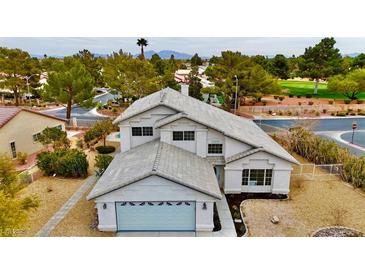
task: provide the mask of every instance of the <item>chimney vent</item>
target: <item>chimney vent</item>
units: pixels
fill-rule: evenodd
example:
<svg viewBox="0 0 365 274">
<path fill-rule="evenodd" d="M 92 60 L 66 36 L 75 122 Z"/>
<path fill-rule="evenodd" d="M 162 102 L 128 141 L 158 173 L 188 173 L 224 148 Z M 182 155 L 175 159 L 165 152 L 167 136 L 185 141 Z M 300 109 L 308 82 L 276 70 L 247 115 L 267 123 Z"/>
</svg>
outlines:
<svg viewBox="0 0 365 274">
<path fill-rule="evenodd" d="M 181 84 L 181 94 L 187 96 L 189 96 L 189 85 L 185 84 Z"/>
</svg>

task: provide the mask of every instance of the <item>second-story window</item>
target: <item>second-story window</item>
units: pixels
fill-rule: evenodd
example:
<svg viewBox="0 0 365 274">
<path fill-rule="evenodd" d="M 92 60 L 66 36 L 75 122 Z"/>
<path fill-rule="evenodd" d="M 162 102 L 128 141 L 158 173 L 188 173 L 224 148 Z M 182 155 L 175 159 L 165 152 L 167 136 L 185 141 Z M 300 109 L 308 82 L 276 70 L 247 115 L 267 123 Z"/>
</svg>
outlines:
<svg viewBox="0 0 365 274">
<path fill-rule="evenodd" d="M 208 144 L 208 154 L 222 154 L 223 152 L 223 144 Z"/>
<path fill-rule="evenodd" d="M 195 132 L 193 131 L 173 131 L 173 141 L 194 141 L 195 139 Z"/>
<path fill-rule="evenodd" d="M 142 130 L 142 135 L 145 136 L 153 136 L 153 128 L 151 127 L 143 127 Z"/>
<path fill-rule="evenodd" d="M 153 136 L 153 127 L 132 127 L 132 136 Z"/>
</svg>

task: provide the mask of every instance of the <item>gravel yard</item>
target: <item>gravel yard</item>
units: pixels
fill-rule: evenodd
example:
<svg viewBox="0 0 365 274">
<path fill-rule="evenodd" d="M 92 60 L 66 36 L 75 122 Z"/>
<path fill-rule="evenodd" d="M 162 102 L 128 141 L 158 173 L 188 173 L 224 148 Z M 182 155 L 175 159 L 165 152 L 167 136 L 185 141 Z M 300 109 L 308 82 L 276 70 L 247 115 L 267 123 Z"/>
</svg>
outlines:
<svg viewBox="0 0 365 274">
<path fill-rule="evenodd" d="M 66 236 L 77 236 L 100 237 L 108 237 L 115 236 L 115 232 L 102 232 L 98 231 L 95 227 L 91 228 L 92 225 L 95 225 L 96 212 L 95 205 L 94 201 L 86 201 L 87 192 L 71 210 L 52 232 L 50 236 L 59 236 L 57 237 Z"/>
<path fill-rule="evenodd" d="M 249 232 L 248 236 L 309 236 L 319 228 L 331 226 L 343 226 L 356 229 L 363 232 L 365 231 L 365 196 L 363 191 L 353 189 L 351 186 L 344 184 L 339 178 L 328 176 L 325 180 L 303 180 L 303 178 L 292 179 L 290 188 L 291 190 L 289 199 L 285 201 L 273 200 L 247 200 L 240 206 L 245 215 L 245 221 L 248 227 Z M 270 220 L 274 215 L 278 216 L 280 220 L 279 224 L 273 224 Z M 295 157 L 303 163 L 305 161 L 299 157 Z"/>
<path fill-rule="evenodd" d="M 38 232 L 48 221 L 61 207 L 83 183 L 84 179 L 64 179 L 49 177 L 41 177 L 22 190 L 21 195 L 37 195 L 40 200 L 40 206 L 34 211 L 29 214 L 29 218 L 28 222 L 23 231 L 18 232 L 18 236 L 32 236 Z"/>
</svg>

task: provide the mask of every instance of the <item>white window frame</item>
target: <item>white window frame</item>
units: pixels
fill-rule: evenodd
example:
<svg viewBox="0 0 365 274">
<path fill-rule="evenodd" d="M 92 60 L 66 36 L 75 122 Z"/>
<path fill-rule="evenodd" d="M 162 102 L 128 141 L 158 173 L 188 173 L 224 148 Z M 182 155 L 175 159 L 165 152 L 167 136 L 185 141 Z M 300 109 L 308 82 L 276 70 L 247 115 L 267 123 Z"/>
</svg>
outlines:
<svg viewBox="0 0 365 274">
<path fill-rule="evenodd" d="M 222 143 L 208 143 L 207 148 L 207 154 L 210 155 L 222 155 L 224 152 L 224 147 Z M 209 152 L 209 145 L 221 145 L 222 147 L 222 151 L 219 153 L 213 153 Z"/>
<path fill-rule="evenodd" d="M 272 185 L 273 173 L 273 169 L 266 169 L 260 168 L 262 169 L 243 169 L 241 175 L 241 182 L 242 186 L 256 186 L 261 187 L 266 186 L 270 186 Z M 264 170 L 263 184 L 261 185 L 257 185 L 257 180 L 255 184 L 251 180 L 251 171 L 253 170 Z M 247 178 L 245 175 L 245 177 L 247 180 L 247 184 L 244 184 L 244 179 L 243 172 L 246 170 L 248 170 L 248 174 Z M 267 171 L 270 170 L 271 172 L 271 176 L 267 177 Z M 270 184 L 267 184 L 267 178 L 270 178 Z"/>
</svg>

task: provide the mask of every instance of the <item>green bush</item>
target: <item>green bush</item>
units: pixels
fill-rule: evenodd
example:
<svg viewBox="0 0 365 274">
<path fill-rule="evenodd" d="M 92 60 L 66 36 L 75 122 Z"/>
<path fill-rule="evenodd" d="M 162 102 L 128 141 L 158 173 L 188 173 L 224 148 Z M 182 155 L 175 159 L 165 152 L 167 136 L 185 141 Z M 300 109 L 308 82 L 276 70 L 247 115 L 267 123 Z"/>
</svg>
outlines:
<svg viewBox="0 0 365 274">
<path fill-rule="evenodd" d="M 351 102 L 351 100 L 349 99 L 345 99 L 344 102 L 346 104 L 350 104 Z"/>
<path fill-rule="evenodd" d="M 60 176 L 67 177 L 83 177 L 87 175 L 88 163 L 87 158 L 85 153 L 76 149 L 62 149 L 52 152 L 44 152 L 40 153 L 37 157 L 37 165 L 46 175 L 50 176 L 55 174 Z"/>
<path fill-rule="evenodd" d="M 115 147 L 111 146 L 98 146 L 97 148 L 96 146 L 96 151 L 97 149 L 98 153 L 103 154 L 107 154 L 111 153 L 115 151 Z"/>
<path fill-rule="evenodd" d="M 24 152 L 18 152 L 17 155 L 17 159 L 19 163 L 23 165 L 27 163 L 28 154 Z"/>
<path fill-rule="evenodd" d="M 113 157 L 109 155 L 96 155 L 95 160 L 95 167 L 97 168 L 96 173 L 97 176 L 101 176 L 107 168 L 113 159 Z"/>
<path fill-rule="evenodd" d="M 331 105 L 334 104 L 334 100 L 330 100 L 327 102 Z"/>
<path fill-rule="evenodd" d="M 335 115 L 338 116 L 343 117 L 347 115 L 345 112 L 339 112 Z"/>
<path fill-rule="evenodd" d="M 304 97 L 308 98 L 312 98 L 312 95 L 310 94 L 306 94 L 306 96 Z"/>
<path fill-rule="evenodd" d="M 363 104 L 364 102 L 364 100 L 362 100 L 358 99 L 357 102 L 357 104 Z"/>
</svg>

